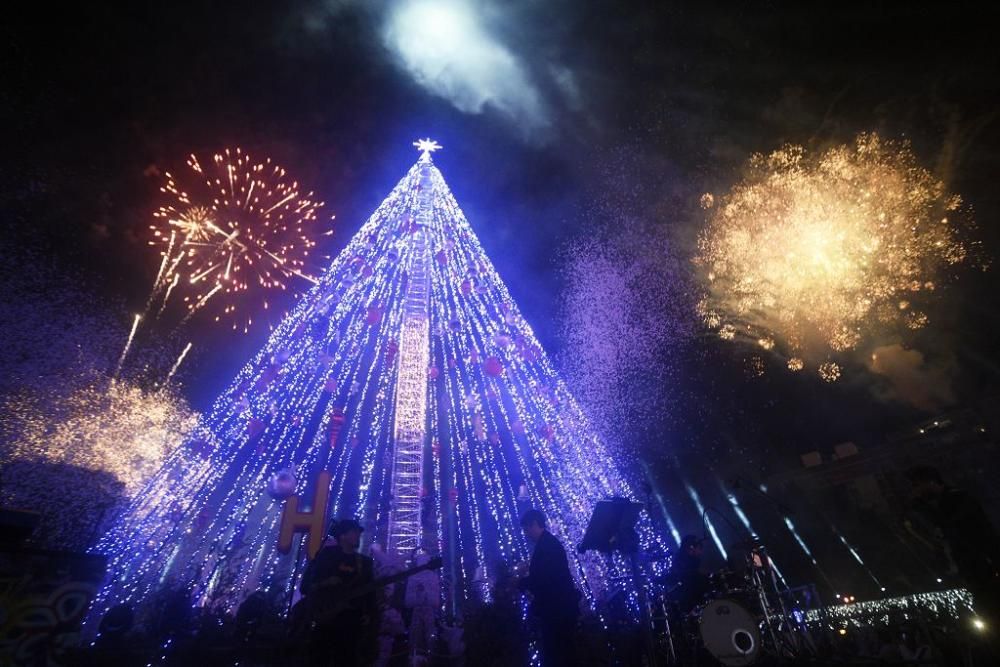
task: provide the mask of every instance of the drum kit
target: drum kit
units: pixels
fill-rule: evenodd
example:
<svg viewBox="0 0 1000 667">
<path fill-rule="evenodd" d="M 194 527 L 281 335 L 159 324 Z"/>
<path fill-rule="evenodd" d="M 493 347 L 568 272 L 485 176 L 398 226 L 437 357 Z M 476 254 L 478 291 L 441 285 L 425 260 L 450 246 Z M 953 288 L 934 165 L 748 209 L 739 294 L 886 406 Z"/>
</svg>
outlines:
<svg viewBox="0 0 1000 667">
<path fill-rule="evenodd" d="M 720 665 L 736 667 L 750 665 L 767 657 L 771 660 L 789 660 L 814 654 L 815 647 L 806 629 L 788 609 L 789 602 L 764 547 L 755 541 L 734 545 L 729 567 L 709 574 L 706 595 L 691 609 L 681 610 L 669 588 L 652 609 L 651 619 L 660 655 L 666 655 L 665 665 Z"/>
</svg>

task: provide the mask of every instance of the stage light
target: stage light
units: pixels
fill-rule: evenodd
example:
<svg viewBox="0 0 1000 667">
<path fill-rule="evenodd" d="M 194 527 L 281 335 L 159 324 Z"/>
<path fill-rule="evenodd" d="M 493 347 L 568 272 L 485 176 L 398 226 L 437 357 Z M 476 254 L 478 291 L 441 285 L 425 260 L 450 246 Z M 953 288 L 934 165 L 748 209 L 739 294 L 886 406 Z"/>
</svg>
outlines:
<svg viewBox="0 0 1000 667">
<path fill-rule="evenodd" d="M 720 489 L 722 490 L 738 518 L 751 535 L 753 539 L 758 540 L 758 535 L 752 526 L 747 516 L 743 511 L 735 495 L 727 491 L 721 479 L 717 478 Z M 770 561 L 775 573 L 783 583 L 787 586 L 787 582 L 776 562 L 771 557 Z"/>
<path fill-rule="evenodd" d="M 818 567 L 818 563 L 811 551 L 799 534 L 790 518 L 786 516 L 783 517 L 785 525 L 792 534 L 794 538 L 802 550 L 810 559 L 812 563 Z"/>
<path fill-rule="evenodd" d="M 978 618 L 974 618 L 972 621 L 973 626 L 976 630 L 981 632 L 986 629 L 986 625 L 982 620 Z"/>
<path fill-rule="evenodd" d="M 705 508 L 701 501 L 699 494 L 689 483 L 685 482 L 685 486 L 689 495 L 696 506 L 700 515 L 707 527 L 709 533 L 718 550 L 724 559 L 728 559 L 728 555 L 725 549 L 714 525 L 706 513 Z"/>
<path fill-rule="evenodd" d="M 838 630 L 838 634 L 842 636 L 845 636 L 847 633 L 847 629 L 845 628 L 841 628 Z"/>
<path fill-rule="evenodd" d="M 881 583 L 871 570 L 868 567 L 858 552 L 846 539 L 835 526 L 831 524 L 831 528 L 842 543 L 849 551 L 858 564 L 864 569 L 869 576 L 877 585 L 881 586 Z"/>
</svg>

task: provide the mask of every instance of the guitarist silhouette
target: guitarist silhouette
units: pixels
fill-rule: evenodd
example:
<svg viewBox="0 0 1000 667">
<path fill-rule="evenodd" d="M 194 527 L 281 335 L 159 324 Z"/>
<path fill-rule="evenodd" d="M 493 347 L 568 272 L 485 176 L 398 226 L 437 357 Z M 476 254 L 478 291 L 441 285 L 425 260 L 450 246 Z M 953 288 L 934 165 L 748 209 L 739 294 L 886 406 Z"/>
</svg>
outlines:
<svg viewBox="0 0 1000 667">
<path fill-rule="evenodd" d="M 373 559 L 358 552 L 362 527 L 355 519 L 342 519 L 331 524 L 330 533 L 337 545 L 324 547 L 307 567 L 303 575 L 300 590 L 304 597 L 291 609 L 291 634 L 294 641 L 306 640 L 309 665 L 320 667 L 352 667 L 371 664 L 377 656 L 377 635 L 380 623 L 377 601 L 378 591 L 388 585 L 403 581 L 417 573 L 442 568 L 441 557 L 432 558 L 408 570 L 375 580 Z"/>
<path fill-rule="evenodd" d="M 355 519 L 342 519 L 331 524 L 330 533 L 337 545 L 324 547 L 308 565 L 303 575 L 300 591 L 304 596 L 305 607 L 299 610 L 300 622 L 305 623 L 308 633 L 308 665 L 350 667 L 370 664 L 376 655 L 376 642 L 378 626 L 376 588 L 370 585 L 374 582 L 374 566 L 371 558 L 358 553 L 363 528 Z M 356 590 L 361 595 L 351 595 Z"/>
</svg>

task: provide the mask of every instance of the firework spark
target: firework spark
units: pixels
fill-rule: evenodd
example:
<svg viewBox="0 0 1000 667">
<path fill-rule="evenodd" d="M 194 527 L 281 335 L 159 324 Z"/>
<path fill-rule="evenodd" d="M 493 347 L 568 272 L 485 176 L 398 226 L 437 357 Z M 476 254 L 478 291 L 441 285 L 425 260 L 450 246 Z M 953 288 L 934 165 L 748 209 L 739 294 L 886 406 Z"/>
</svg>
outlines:
<svg viewBox="0 0 1000 667">
<path fill-rule="evenodd" d="M 887 141 L 874 134 L 861 134 L 854 143 L 811 155 L 796 145 L 750 159 L 747 177 L 710 208 L 708 225 L 700 237 L 696 261 L 707 289 L 697 308 L 704 323 L 724 339 L 748 341 L 782 356 L 791 370 L 800 370 L 805 363 L 815 364 L 823 380 L 834 381 L 842 374 L 839 365 L 828 361 L 829 354 L 848 351 L 887 332 L 922 328 L 929 320 L 918 304 L 927 300 L 946 277 L 945 270 L 968 261 L 976 245 L 962 240 L 971 223 L 959 197 L 948 193 L 944 184 L 920 166 L 907 143 Z"/>
<path fill-rule="evenodd" d="M 167 200 L 154 215 L 157 224 L 150 225 L 154 236 L 150 244 L 161 248 L 161 262 L 150 302 L 162 297 L 161 312 L 176 287 L 184 293 L 183 301 L 188 311 L 186 319 L 215 301 L 220 303 L 214 320 L 230 319 L 234 329 L 250 330 L 254 308 L 247 307 L 247 298 L 254 296 L 266 310 L 268 294 L 274 290 L 289 290 L 297 280 L 316 283 L 307 266 L 310 251 L 317 246 L 316 236 L 333 232 L 318 230 L 317 215 L 324 203 L 313 200 L 313 193 L 302 193 L 298 183 L 287 178 L 286 171 L 268 158 L 256 163 L 238 147 L 215 155 L 205 168 L 193 153 L 188 160 L 190 183 L 167 172 L 166 183 L 161 189 Z"/>
<path fill-rule="evenodd" d="M 5 433 L 12 436 L 4 447 L 2 502 L 35 508 L 45 512 L 42 528 L 32 540 L 46 547 L 83 548 L 143 485 L 162 466 L 167 456 L 197 424 L 197 416 L 184 399 L 168 390 L 148 391 L 123 378 L 111 383 L 101 379 L 62 396 L 26 391 L 14 396 L 0 397 L 0 408 L 5 416 Z"/>
<path fill-rule="evenodd" d="M 818 373 L 821 378 L 822 379 L 827 382 L 834 382 L 838 380 L 841 374 L 841 368 L 834 362 L 827 361 L 819 365 L 818 369 Z"/>
<path fill-rule="evenodd" d="M 0 280 L 6 288 L 0 298 L 0 328 L 4 333 L 6 355 L 4 373 L 0 375 L 0 505 L 31 508 L 42 513 L 42 521 L 30 541 L 43 548 L 86 549 L 102 527 L 161 464 L 195 422 L 195 413 L 171 385 L 157 391 L 150 390 L 176 361 L 181 350 L 174 340 L 161 340 L 141 346 L 138 331 L 121 368 L 123 323 L 132 319 L 120 302 L 95 297 L 85 278 L 52 261 L 47 255 L 26 242 L 0 255 Z"/>
<path fill-rule="evenodd" d="M 39 403 L 27 395 L 11 399 L 4 404 L 4 412 L 16 422 L 16 433 L 8 453 L 12 459 L 41 461 L 74 465 L 82 469 L 109 472 L 132 494 L 161 466 L 165 457 L 197 423 L 197 417 L 184 400 L 168 390 L 147 391 L 126 380 L 110 384 L 98 381 L 64 396 Z"/>
<path fill-rule="evenodd" d="M 629 428 L 641 428 L 665 412 L 660 390 L 664 377 L 673 370 L 664 365 L 664 352 L 690 339 L 697 325 L 692 320 L 682 263 L 673 259 L 674 251 L 667 237 L 653 228 L 625 218 L 614 217 L 614 225 L 603 231 L 593 230 L 582 239 L 566 247 L 562 254 L 562 273 L 566 286 L 562 296 L 560 333 L 564 343 L 560 364 L 575 393 L 596 425 L 605 430 L 605 437 L 618 439 Z"/>
</svg>

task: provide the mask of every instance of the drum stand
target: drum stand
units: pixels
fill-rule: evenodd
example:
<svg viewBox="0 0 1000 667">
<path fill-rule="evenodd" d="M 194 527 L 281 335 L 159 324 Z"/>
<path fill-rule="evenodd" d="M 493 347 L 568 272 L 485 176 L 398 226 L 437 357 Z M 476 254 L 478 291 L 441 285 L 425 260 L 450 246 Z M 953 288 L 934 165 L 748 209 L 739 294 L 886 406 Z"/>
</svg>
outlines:
<svg viewBox="0 0 1000 667">
<path fill-rule="evenodd" d="M 752 573 L 752 582 L 756 592 L 773 651 L 777 658 L 797 658 L 809 651 L 810 637 L 801 635 L 801 629 L 792 620 L 773 570 L 767 569 L 770 581 L 761 569 L 755 568 Z M 768 588 L 772 590 L 777 600 L 778 609 L 773 609 L 768 597 Z"/>
<path fill-rule="evenodd" d="M 671 626 L 670 611 L 664 599 L 659 604 L 663 619 L 663 632 L 666 639 L 668 654 L 668 664 L 673 665 L 679 664 L 673 637 L 673 631 Z M 653 625 L 653 620 L 652 605 L 650 604 L 646 614 L 648 621 L 648 630 L 651 635 L 655 635 L 656 628 Z"/>
<path fill-rule="evenodd" d="M 766 628 L 773 649 L 776 655 L 781 656 L 784 643 L 779 634 L 780 628 L 776 629 L 776 625 L 787 625 L 788 615 L 780 595 L 778 597 L 780 608 L 780 614 L 776 615 L 772 610 L 767 595 L 767 591 L 760 571 L 754 570 L 752 574 L 752 582 L 757 594 L 758 602 L 764 618 L 763 622 Z M 789 658 L 795 656 L 794 650 Z"/>
<path fill-rule="evenodd" d="M 621 582 L 620 587 L 608 592 L 608 597 L 613 597 L 620 593 L 628 598 L 628 589 L 624 582 L 631 580 L 637 594 L 639 606 L 639 621 L 642 631 L 643 653 L 646 658 L 646 667 L 657 667 L 657 650 L 654 637 L 652 604 L 645 586 L 642 584 L 643 580 L 638 562 L 637 554 L 633 552 L 623 554 L 627 560 L 631 577 L 625 576 L 615 578 L 611 581 Z M 668 636 L 670 656 L 670 664 L 677 664 L 673 643 L 669 633 L 670 625 L 668 615 L 664 609 L 664 622 L 668 632 Z M 613 553 L 609 552 L 604 554 L 609 571 L 615 567 Z"/>
</svg>

